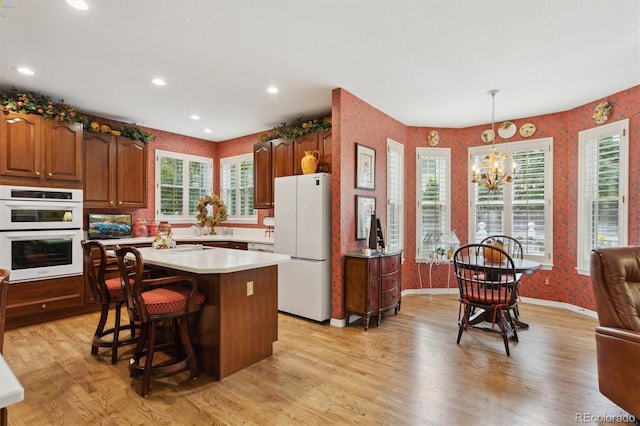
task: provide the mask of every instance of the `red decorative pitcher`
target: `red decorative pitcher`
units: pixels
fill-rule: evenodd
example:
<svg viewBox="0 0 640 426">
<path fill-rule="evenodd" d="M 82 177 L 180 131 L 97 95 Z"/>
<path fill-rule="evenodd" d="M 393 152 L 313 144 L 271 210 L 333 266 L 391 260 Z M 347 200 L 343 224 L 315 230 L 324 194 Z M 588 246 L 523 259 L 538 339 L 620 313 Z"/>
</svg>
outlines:
<svg viewBox="0 0 640 426">
<path fill-rule="evenodd" d="M 136 237 L 145 237 L 148 235 L 148 231 L 146 223 L 146 219 L 139 218 L 134 221 L 133 228 L 133 236 Z"/>
</svg>

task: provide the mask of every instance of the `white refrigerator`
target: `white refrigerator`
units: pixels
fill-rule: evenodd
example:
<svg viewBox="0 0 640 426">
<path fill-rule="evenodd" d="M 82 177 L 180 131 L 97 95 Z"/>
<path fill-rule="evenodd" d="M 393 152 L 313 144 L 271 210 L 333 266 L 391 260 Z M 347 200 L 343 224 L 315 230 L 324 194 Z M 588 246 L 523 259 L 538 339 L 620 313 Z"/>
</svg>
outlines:
<svg viewBox="0 0 640 426">
<path fill-rule="evenodd" d="M 330 175 L 325 173 L 303 175 L 275 178 L 274 209 L 275 226 L 274 231 L 274 252 L 289 255 L 292 261 L 278 266 L 278 310 L 317 321 L 323 321 L 330 318 L 331 299 L 330 261 L 331 257 L 331 214 Z"/>
</svg>

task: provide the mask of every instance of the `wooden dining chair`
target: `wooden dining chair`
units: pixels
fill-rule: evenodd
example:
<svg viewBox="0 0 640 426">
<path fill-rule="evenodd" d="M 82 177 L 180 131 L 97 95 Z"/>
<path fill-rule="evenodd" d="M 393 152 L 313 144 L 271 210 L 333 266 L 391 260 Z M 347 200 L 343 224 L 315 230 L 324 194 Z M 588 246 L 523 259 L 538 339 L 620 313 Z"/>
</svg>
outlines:
<svg viewBox="0 0 640 426">
<path fill-rule="evenodd" d="M 518 239 L 507 235 L 492 235 L 485 238 L 481 241 L 481 244 L 487 244 L 497 242 L 501 243 L 504 251 L 514 259 L 524 259 L 524 251 L 522 245 Z M 523 322 L 519 321 L 519 309 L 517 303 L 512 311 L 513 313 L 514 319 L 517 325 L 524 328 L 528 328 L 528 324 Z"/>
<path fill-rule="evenodd" d="M 517 291 L 520 281 L 520 274 L 516 273 L 514 262 L 507 252 L 499 248 L 484 244 L 469 244 L 461 247 L 454 253 L 453 259 L 455 274 L 458 283 L 460 307 L 458 319 L 459 328 L 457 341 L 459 345 L 463 332 L 471 325 L 479 324 L 484 321 L 490 322 L 492 331 L 497 324 L 505 346 L 506 354 L 510 356 L 509 343 L 509 337 L 518 342 L 518 337 L 513 318 L 510 313 L 517 301 Z M 486 253 L 496 254 L 504 260 L 500 262 L 495 262 Z"/>
<path fill-rule="evenodd" d="M 139 251 L 133 247 L 120 247 L 116 251 L 126 304 L 131 318 L 140 324 L 140 336 L 129 365 L 130 376 L 135 377 L 142 374 L 141 396 L 145 397 L 149 395 L 151 376 L 168 374 L 189 369 L 192 379 L 197 377 L 197 365 L 188 330 L 188 319 L 190 315 L 200 310 L 206 296 L 198 291 L 195 278 L 187 275 L 177 275 L 152 278 L 145 272 L 143 259 Z M 159 335 L 158 331 L 160 323 L 169 320 L 173 335 L 171 339 Z M 166 354 L 160 362 L 154 363 L 155 352 L 162 352 Z"/>
<path fill-rule="evenodd" d="M 97 241 L 84 239 L 81 243 L 83 250 L 84 273 L 89 283 L 94 297 L 94 301 L 101 304 L 101 315 L 93 337 L 91 351 L 92 355 L 97 355 L 100 347 L 111 347 L 111 363 L 115 364 L 118 359 L 118 347 L 132 344 L 137 341 L 135 322 L 129 317 L 129 324 L 121 325 L 121 309 L 125 301 L 118 265 L 115 257 L 111 263 L 108 259 L 104 245 Z M 115 315 L 114 326 L 105 330 L 106 325 L 111 308 L 115 308 Z M 120 340 L 120 332 L 124 330 L 130 330 L 130 337 Z"/>
</svg>

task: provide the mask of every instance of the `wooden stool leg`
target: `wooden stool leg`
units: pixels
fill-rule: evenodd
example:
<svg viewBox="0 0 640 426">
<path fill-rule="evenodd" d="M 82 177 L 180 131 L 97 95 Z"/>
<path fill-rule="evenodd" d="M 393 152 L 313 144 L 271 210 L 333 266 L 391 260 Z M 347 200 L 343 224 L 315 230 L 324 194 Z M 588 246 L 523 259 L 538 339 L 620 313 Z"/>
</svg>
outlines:
<svg viewBox="0 0 640 426">
<path fill-rule="evenodd" d="M 116 302 L 115 311 L 115 322 L 113 335 L 112 354 L 112 358 L 111 360 L 112 364 L 116 364 L 117 360 L 119 340 L 120 327 L 121 315 L 121 304 Z"/>
<path fill-rule="evenodd" d="M 157 334 L 157 321 L 153 321 L 149 324 L 150 328 L 148 350 L 146 356 L 144 371 L 143 375 L 142 384 L 141 395 L 144 397 L 148 396 L 150 388 L 150 381 L 152 372 L 153 364 L 153 360 L 155 349 Z"/>
<path fill-rule="evenodd" d="M 184 349 L 187 357 L 191 375 L 192 378 L 197 378 L 198 372 L 196 359 L 190 339 L 188 329 L 187 317 L 179 318 L 180 332 L 180 338 L 183 344 Z"/>
<path fill-rule="evenodd" d="M 107 320 L 109 309 L 109 304 L 102 304 L 101 313 L 100 320 L 99 318 L 99 323 L 94 334 L 93 344 L 91 350 L 92 355 L 96 355 L 98 351 L 98 345 L 95 343 L 100 340 Z"/>
</svg>

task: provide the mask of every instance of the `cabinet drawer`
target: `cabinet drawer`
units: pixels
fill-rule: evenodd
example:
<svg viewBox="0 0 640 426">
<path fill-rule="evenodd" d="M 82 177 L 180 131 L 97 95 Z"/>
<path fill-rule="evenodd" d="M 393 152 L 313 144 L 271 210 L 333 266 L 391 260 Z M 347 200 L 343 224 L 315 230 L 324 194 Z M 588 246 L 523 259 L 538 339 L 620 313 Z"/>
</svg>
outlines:
<svg viewBox="0 0 640 426">
<path fill-rule="evenodd" d="M 62 278 L 21 283 L 10 284 L 7 299 L 7 307 L 6 314 L 8 318 L 29 315 L 36 315 L 40 313 L 80 306 L 84 305 L 83 276 L 76 276 L 74 277 Z"/>
<path fill-rule="evenodd" d="M 398 256 L 392 256 L 390 257 L 383 257 L 381 260 L 381 274 L 387 274 L 392 273 L 398 270 L 400 257 Z"/>
<path fill-rule="evenodd" d="M 392 306 L 396 303 L 398 299 L 397 294 L 397 288 L 395 288 L 395 289 L 383 292 L 382 291 L 381 298 L 381 304 L 380 309 L 384 309 L 388 307 Z"/>
<path fill-rule="evenodd" d="M 381 279 L 381 291 L 386 291 L 399 288 L 398 287 L 399 279 L 399 275 L 396 271 L 396 273 L 390 275 L 384 276 Z"/>
</svg>

